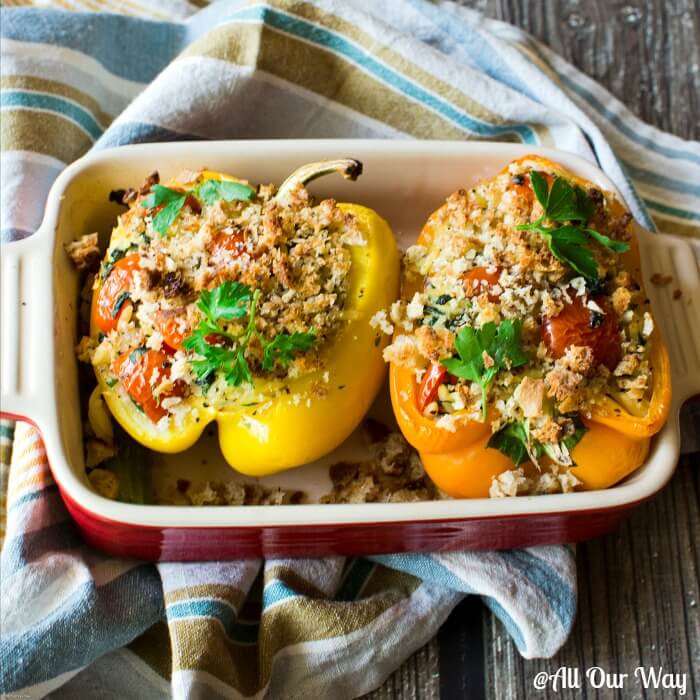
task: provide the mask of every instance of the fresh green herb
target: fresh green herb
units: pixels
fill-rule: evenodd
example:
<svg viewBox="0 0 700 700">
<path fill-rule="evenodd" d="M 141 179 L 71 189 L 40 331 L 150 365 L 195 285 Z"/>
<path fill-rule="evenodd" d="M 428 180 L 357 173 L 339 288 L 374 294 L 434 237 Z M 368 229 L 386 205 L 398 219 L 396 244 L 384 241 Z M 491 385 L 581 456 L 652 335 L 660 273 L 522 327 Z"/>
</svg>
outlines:
<svg viewBox="0 0 700 700">
<path fill-rule="evenodd" d="M 555 462 L 564 466 L 574 466 L 570 453 L 588 430 L 585 426 L 578 415 L 572 418 L 576 431 L 555 444 L 539 442 L 531 437 L 528 420 L 508 423 L 490 437 L 487 446 L 498 450 L 510 458 L 516 466 L 530 460 L 535 464 L 545 454 Z"/>
<path fill-rule="evenodd" d="M 141 204 L 144 208 L 151 209 L 161 207 L 157 213 L 153 216 L 152 223 L 153 229 L 157 231 L 161 236 L 165 235 L 187 200 L 187 194 L 158 184 L 152 186 L 150 194 L 142 200 Z"/>
<path fill-rule="evenodd" d="M 130 299 L 130 294 L 127 290 L 120 293 L 115 302 L 112 311 L 112 318 L 116 318 L 124 304 L 124 303 Z"/>
<path fill-rule="evenodd" d="M 111 379 L 107 379 L 106 382 L 107 386 L 111 388 L 111 387 L 115 386 L 118 382 L 118 379 L 114 378 L 109 378 Z"/>
<path fill-rule="evenodd" d="M 592 251 L 586 246 L 593 241 L 617 253 L 628 251 L 630 246 L 624 242 L 614 240 L 594 230 L 585 227 L 593 212 L 593 204 L 581 187 L 577 185 L 572 185 L 564 178 L 557 176 L 550 189 L 545 177 L 533 169 L 530 173 L 530 179 L 535 196 L 543 208 L 543 215 L 535 222 L 518 226 L 518 229 L 535 231 L 544 237 L 552 254 L 560 261 L 588 279 L 598 279 L 598 268 Z M 544 227 L 544 220 L 565 224 L 557 227 Z"/>
<path fill-rule="evenodd" d="M 501 370 L 520 366 L 526 363 L 529 358 L 523 351 L 521 345 L 521 333 L 522 325 L 520 321 L 507 319 L 497 326 L 492 322 L 487 323 L 477 330 L 467 326 L 458 331 L 455 340 L 455 346 L 459 357 L 447 358 L 441 362 L 450 373 L 460 378 L 476 382 L 482 387 L 482 414 L 485 421 L 486 416 L 487 390 L 497 373 Z"/>
<path fill-rule="evenodd" d="M 291 334 L 279 334 L 270 342 L 266 344 L 264 348 L 262 365 L 264 370 L 272 370 L 277 362 L 283 365 L 287 365 L 292 360 L 295 353 L 305 351 L 310 349 L 316 340 L 314 331 L 307 333 L 296 332 Z"/>
<path fill-rule="evenodd" d="M 497 449 L 510 458 L 516 466 L 530 459 L 529 433 L 524 422 L 510 422 L 491 436 L 486 447 Z"/>
<path fill-rule="evenodd" d="M 253 336 L 257 338 L 263 349 L 263 369 L 272 370 L 276 364 L 286 367 L 296 352 L 307 350 L 313 345 L 316 333 L 312 330 L 307 333 L 279 334 L 269 343 L 256 329 L 255 318 L 260 292 L 238 282 L 227 281 L 212 290 L 203 290 L 197 305 L 204 317 L 196 329 L 184 342 L 183 348 L 202 357 L 190 362 L 199 384 L 209 385 L 217 372 L 222 372 L 227 383 L 237 386 L 245 382 L 252 383 L 252 373 L 245 355 L 246 350 Z M 222 327 L 221 322 L 242 319 L 248 316 L 248 323 L 241 333 L 231 333 Z"/>
<path fill-rule="evenodd" d="M 187 200 L 188 196 L 194 196 L 201 202 L 211 205 L 222 198 L 226 201 L 241 200 L 249 201 L 255 196 L 255 190 L 249 186 L 239 182 L 221 180 L 206 180 L 190 192 L 178 191 L 159 184 L 153 185 L 149 194 L 142 200 L 141 205 L 147 209 L 159 209 L 152 218 L 152 226 L 161 236 L 165 236 Z"/>
<path fill-rule="evenodd" d="M 253 295 L 252 290 L 246 285 L 236 282 L 227 281 L 212 290 L 203 290 L 198 303 L 198 307 L 214 327 L 219 320 L 232 320 L 242 318 L 248 314 Z"/>
<path fill-rule="evenodd" d="M 255 190 L 251 187 L 245 184 L 239 182 L 224 180 L 206 180 L 197 187 L 194 193 L 198 200 L 208 205 L 213 205 L 219 200 L 231 201 L 238 200 L 250 201 L 255 196 Z"/>
</svg>

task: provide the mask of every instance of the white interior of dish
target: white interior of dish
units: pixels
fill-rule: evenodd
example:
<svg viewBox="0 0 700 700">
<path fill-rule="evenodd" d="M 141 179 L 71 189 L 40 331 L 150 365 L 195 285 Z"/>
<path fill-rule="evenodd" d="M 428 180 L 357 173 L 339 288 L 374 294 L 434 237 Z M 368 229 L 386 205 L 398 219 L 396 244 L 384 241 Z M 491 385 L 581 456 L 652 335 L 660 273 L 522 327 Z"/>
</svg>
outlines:
<svg viewBox="0 0 700 700">
<path fill-rule="evenodd" d="M 615 187 L 596 167 L 572 154 L 513 144 L 352 140 L 295 140 L 146 144 L 99 152 L 72 165 L 59 178 L 51 192 L 42 229 L 23 246 L 24 270 L 41 269 L 39 259 L 52 255 L 53 280 L 40 278 L 22 286 L 21 298 L 50 326 L 53 308 L 53 335 L 41 338 L 41 362 L 37 358 L 35 380 L 47 386 L 43 399 L 29 415 L 41 427 L 56 480 L 84 508 L 116 521 L 163 526 L 201 526 L 360 522 L 469 518 L 607 508 L 641 500 L 661 488 L 672 475 L 679 452 L 678 411 L 682 400 L 698 389 L 698 370 L 683 347 L 687 345 L 688 323 L 653 286 L 646 285 L 672 352 L 676 396 L 670 421 L 654 441 L 648 462 L 622 484 L 604 491 L 506 499 L 448 500 L 407 504 L 316 505 L 194 508 L 183 506 L 136 506 L 105 500 L 91 490 L 85 477 L 74 348 L 76 336 L 77 275 L 63 249 L 64 243 L 97 229 L 106 239 L 121 208 L 108 202 L 109 191 L 139 184 L 156 168 L 164 180 L 185 169 L 205 167 L 234 174 L 254 182 L 279 182 L 300 164 L 315 160 L 348 156 L 362 160 L 365 173 L 353 184 L 333 175 L 311 184 L 313 194 L 368 205 L 389 221 L 402 248 L 414 241 L 425 219 L 453 191 L 496 173 L 511 160 L 532 152 L 551 158 L 573 172 L 611 191 Z M 226 479 L 231 474 L 210 437 L 181 455 L 158 457 L 155 478 Z M 319 463 L 265 478 L 263 485 L 304 490 L 313 498 L 329 490 L 327 466 L 337 460 L 362 457 L 365 447 L 357 434 Z M 669 249 L 667 239 L 642 232 L 641 239 L 645 276 L 682 262 L 683 254 Z M 697 268 L 684 267 L 680 284 L 697 287 Z M 647 264 L 652 257 L 656 263 L 650 272 Z M 655 265 L 665 255 L 666 264 Z"/>
</svg>

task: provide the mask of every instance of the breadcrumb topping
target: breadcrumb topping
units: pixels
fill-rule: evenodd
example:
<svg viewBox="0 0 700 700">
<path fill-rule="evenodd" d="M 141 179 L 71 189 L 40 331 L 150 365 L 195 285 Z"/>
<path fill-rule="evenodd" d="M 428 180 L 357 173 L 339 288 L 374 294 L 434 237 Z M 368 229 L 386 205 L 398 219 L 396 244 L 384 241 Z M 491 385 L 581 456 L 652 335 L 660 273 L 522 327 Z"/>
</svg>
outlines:
<svg viewBox="0 0 700 700">
<path fill-rule="evenodd" d="M 254 376 L 297 377 L 320 368 L 323 348 L 343 324 L 352 246 L 367 244 L 354 216 L 342 211 L 332 198 L 315 204 L 301 184 L 285 197 L 277 200 L 274 185 L 261 186 L 247 199 L 206 201 L 189 196 L 164 234 L 153 222 L 162 207 L 146 208 L 144 199 L 159 181 L 155 172 L 139 190 L 127 190 L 122 196 L 130 208 L 120 216 L 94 288 L 104 285 L 121 259 L 135 255 L 139 262 L 130 277 L 129 287 L 112 314 L 119 317 L 115 329 L 81 341 L 77 350 L 80 360 L 89 361 L 110 381 L 118 379 L 113 363 L 123 354 L 140 348 L 167 353 L 171 383 L 158 387 L 164 396 L 173 391 L 174 382 L 178 382 L 175 394 L 159 404 L 180 421 L 189 410 L 188 396 L 203 397 L 215 405 L 260 398 L 248 396 L 239 386 L 234 389 L 220 376 L 204 387 L 191 367 L 199 356 L 181 345 L 205 317 L 197 305 L 202 293 L 225 283 L 240 283 L 259 293 L 254 322 L 255 333 L 243 352 Z M 286 365 L 263 368 L 263 346 L 281 334 L 287 335 L 313 333 L 313 347 L 297 353 Z M 69 253 L 79 265 L 96 251 L 96 233 L 69 246 Z M 223 330 L 236 336 L 246 329 L 235 319 L 221 323 Z M 203 182 L 200 173 L 186 172 L 177 180 L 183 184 Z M 216 336 L 208 336 L 208 341 L 216 343 Z M 179 336 L 180 343 L 170 339 Z"/>
<path fill-rule="evenodd" d="M 587 245 L 599 273 L 598 280 L 583 276 L 554 256 L 545 236 L 536 230 L 517 228 L 538 221 L 545 211 L 533 191 L 530 174 L 536 170 L 550 185 L 560 173 L 544 171 L 540 161 L 513 162 L 503 174 L 452 194 L 426 225 L 427 239 L 408 249 L 404 257 L 405 283 L 411 295 L 390 309 L 394 340 L 384 351 L 385 360 L 413 370 L 419 384 L 427 368 L 456 356 L 455 339 L 465 327 L 478 330 L 490 323 L 517 322 L 521 328 L 522 349 L 530 360 L 517 367 L 499 366 L 486 391 L 488 405 L 497 408 L 498 418 L 491 423 L 493 433 L 513 422 L 527 421 L 532 435 L 544 443 L 560 441 L 563 430 L 572 431 L 574 417 L 589 415 L 595 404 L 608 396 L 618 401 L 646 402 L 652 385 L 648 340 L 655 326 L 639 283 L 625 267 L 623 257 L 610 248 L 593 242 Z M 476 382 L 447 373 L 433 400 L 423 410 L 446 427 L 465 414 L 482 421 L 482 394 Z M 583 223 L 616 244 L 624 244 L 630 237 L 631 216 L 619 206 L 611 194 L 593 187 L 581 191 L 589 208 L 588 221 Z M 608 334 L 607 343 L 616 348 L 605 363 L 591 338 L 602 325 Z M 576 313 L 588 317 L 588 325 L 573 332 L 565 320 Z M 566 347 L 556 348 L 544 329 L 555 326 Z M 480 357 L 485 372 L 495 365 L 494 358 L 486 352 Z"/>
</svg>

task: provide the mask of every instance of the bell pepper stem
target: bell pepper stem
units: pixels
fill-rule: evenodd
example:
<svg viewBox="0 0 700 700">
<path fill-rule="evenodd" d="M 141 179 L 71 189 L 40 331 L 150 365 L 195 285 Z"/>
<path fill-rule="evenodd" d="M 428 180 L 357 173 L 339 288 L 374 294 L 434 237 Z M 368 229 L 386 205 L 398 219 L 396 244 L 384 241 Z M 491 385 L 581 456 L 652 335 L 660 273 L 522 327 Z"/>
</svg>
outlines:
<svg viewBox="0 0 700 700">
<path fill-rule="evenodd" d="M 318 178 L 338 171 L 346 179 L 354 181 L 362 172 L 363 167 L 361 162 L 355 159 L 346 158 L 334 160 L 315 162 L 303 165 L 291 174 L 281 185 L 276 196 L 277 200 L 283 203 L 288 203 L 291 194 L 298 185 L 305 185 Z"/>
</svg>

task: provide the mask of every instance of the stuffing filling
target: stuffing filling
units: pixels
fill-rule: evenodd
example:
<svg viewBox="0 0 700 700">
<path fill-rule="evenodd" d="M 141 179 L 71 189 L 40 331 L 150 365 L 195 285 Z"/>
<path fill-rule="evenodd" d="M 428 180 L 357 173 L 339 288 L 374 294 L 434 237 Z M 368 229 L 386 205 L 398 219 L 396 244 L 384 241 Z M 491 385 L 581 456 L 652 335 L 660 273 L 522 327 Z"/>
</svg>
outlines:
<svg viewBox="0 0 700 700">
<path fill-rule="evenodd" d="M 330 198 L 315 205 L 301 184 L 281 198 L 271 184 L 254 189 L 243 182 L 203 181 L 199 173 L 181 173 L 177 189 L 161 186 L 155 172 L 140 189 L 117 193 L 129 209 L 121 215 L 95 280 L 91 336 L 82 339 L 77 350 L 80 359 L 91 362 L 107 384 L 127 393 L 137 407 L 155 423 L 184 420 L 195 401 L 220 408 L 235 403 L 261 402 L 270 398 L 252 395 L 253 376 L 277 381 L 277 391 L 285 391 L 284 382 L 322 367 L 322 351 L 342 326 L 351 265 L 351 247 L 365 244 L 354 216 L 345 213 Z M 96 241 L 90 240 L 68 252 L 76 261 L 93 254 Z"/>
<path fill-rule="evenodd" d="M 623 255 L 629 247 L 631 217 L 611 196 L 595 188 L 584 189 L 553 172 L 537 170 L 543 166 L 520 161 L 495 178 L 453 194 L 427 225 L 431 238 L 409 248 L 404 257 L 405 299 L 372 319 L 375 327 L 394 336 L 384 355 L 387 361 L 414 371 L 419 410 L 449 430 L 457 430 L 462 421 L 489 421 L 493 433 L 490 444 L 512 457 L 516 465 L 527 460 L 539 466 L 542 458 L 556 466 L 543 484 L 516 469 L 494 482 L 492 496 L 571 489 L 577 484 L 560 472 L 573 464 L 569 453 L 586 430 L 581 420 L 605 397 L 610 397 L 634 415 L 644 415 L 653 385 L 648 340 L 655 327 L 643 291 L 623 265 Z"/>
</svg>

